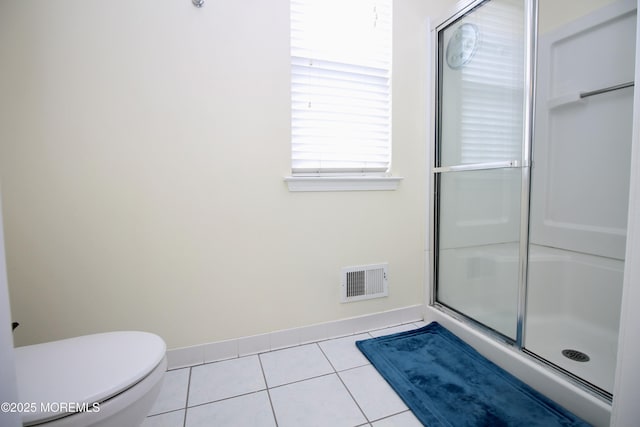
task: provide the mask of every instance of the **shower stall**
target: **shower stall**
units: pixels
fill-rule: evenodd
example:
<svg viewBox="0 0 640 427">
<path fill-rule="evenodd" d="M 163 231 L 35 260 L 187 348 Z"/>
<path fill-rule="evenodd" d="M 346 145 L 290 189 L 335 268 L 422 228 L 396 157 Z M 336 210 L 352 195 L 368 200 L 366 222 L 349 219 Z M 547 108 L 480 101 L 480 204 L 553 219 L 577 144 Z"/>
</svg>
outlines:
<svg viewBox="0 0 640 427">
<path fill-rule="evenodd" d="M 602 409 L 612 400 L 623 276 L 629 185 L 635 63 L 636 1 L 626 0 L 590 2 L 545 0 L 475 0 L 436 27 L 433 33 L 436 56 L 435 89 L 436 96 L 434 136 L 431 153 L 430 302 L 434 318 L 478 332 L 522 359 L 533 372 L 563 379 Z M 606 419 L 596 408 L 592 419 Z"/>
</svg>

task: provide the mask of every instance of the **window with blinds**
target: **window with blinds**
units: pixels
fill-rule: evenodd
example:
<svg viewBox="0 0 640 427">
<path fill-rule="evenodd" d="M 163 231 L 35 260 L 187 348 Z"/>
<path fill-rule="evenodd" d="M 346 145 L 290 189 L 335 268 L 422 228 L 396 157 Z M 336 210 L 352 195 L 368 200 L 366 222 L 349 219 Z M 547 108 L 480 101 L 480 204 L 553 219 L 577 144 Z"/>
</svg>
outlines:
<svg viewBox="0 0 640 427">
<path fill-rule="evenodd" d="M 392 0 L 291 0 L 291 43 L 292 171 L 293 175 L 358 174 L 383 174 L 389 171 L 391 158 L 391 104 L 390 97 Z"/>
</svg>

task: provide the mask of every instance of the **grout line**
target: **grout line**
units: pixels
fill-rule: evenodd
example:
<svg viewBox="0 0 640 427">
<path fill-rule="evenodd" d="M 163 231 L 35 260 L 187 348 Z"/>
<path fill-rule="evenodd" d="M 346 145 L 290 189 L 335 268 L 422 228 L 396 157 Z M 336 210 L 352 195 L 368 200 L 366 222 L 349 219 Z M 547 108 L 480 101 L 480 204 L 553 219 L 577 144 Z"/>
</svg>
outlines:
<svg viewBox="0 0 640 427">
<path fill-rule="evenodd" d="M 190 365 L 178 367 L 170 368 L 166 370 L 166 372 L 170 372 L 177 371 L 183 369 L 189 369 L 196 366 L 200 366 L 202 364 L 196 364 L 194 365 Z"/>
<path fill-rule="evenodd" d="M 338 372 L 334 365 L 333 364 L 330 359 L 326 354 L 317 341 L 315 344 L 327 361 L 335 373 L 337 373 Z"/>
<path fill-rule="evenodd" d="M 333 369 L 334 369 L 334 373 L 337 377 L 353 401 L 361 412 L 367 422 L 361 426 L 369 425 L 370 421 L 369 419 L 354 397 L 351 392 L 348 388 L 339 374 L 337 370 L 318 342 L 316 344 Z M 369 332 L 364 332 L 367 333 Z M 362 365 L 365 366 L 367 365 Z"/>
<path fill-rule="evenodd" d="M 340 376 L 339 373 L 329 358 L 324 352 L 321 346 L 316 342 L 320 350 L 334 370 L 334 374 L 335 374 L 354 402 L 363 415 L 367 422 L 360 426 L 365 426 L 370 425 L 369 422 L 370 421 L 346 385 Z M 343 372 L 352 369 L 356 369 L 356 367 L 344 370 Z M 362 365 L 365 366 L 367 365 Z"/>
<path fill-rule="evenodd" d="M 335 372 L 337 373 L 342 373 L 357 369 L 369 366 L 371 366 L 373 365 L 369 362 L 368 361 L 367 363 L 360 365 L 347 368 L 340 371 Z"/>
<path fill-rule="evenodd" d="M 336 375 L 353 401 L 361 412 L 364 417 L 366 421 L 367 422 L 361 425 L 364 425 L 370 424 L 371 421 L 365 413 L 349 389 L 346 385 L 341 377 L 337 372 Z"/>
<path fill-rule="evenodd" d="M 183 427 L 186 427 L 187 416 L 188 406 L 188 402 L 190 389 L 192 374 L 192 369 L 190 366 L 189 370 L 189 374 L 187 386 L 187 390 L 185 402 L 184 411 Z"/>
<path fill-rule="evenodd" d="M 270 405 L 272 412 L 272 414 L 276 427 L 278 427 L 278 421 L 276 416 L 275 411 L 270 393 L 264 369 L 260 356 L 258 356 L 258 358 L 260 365 L 268 397 Z"/>
<path fill-rule="evenodd" d="M 339 374 L 340 372 L 344 372 L 371 365 L 371 364 L 367 359 L 367 362 L 361 365 L 355 366 L 350 367 L 339 371 L 333 364 L 320 345 L 318 345 L 318 346 L 325 357 L 328 361 L 331 366 L 334 370 L 334 373 Z"/>
<path fill-rule="evenodd" d="M 281 351 L 305 346 L 313 344 L 317 342 L 307 342 L 305 343 L 295 344 L 288 346 L 283 347 L 279 347 L 274 349 L 267 350 L 252 354 L 255 355 L 261 355 L 269 353 L 273 353 Z"/>
<path fill-rule="evenodd" d="M 394 417 L 408 412 L 408 413 L 412 413 L 411 409 L 406 409 L 396 413 L 390 414 L 374 420 L 373 419 L 372 423 L 377 422 Z"/>
<path fill-rule="evenodd" d="M 184 408 L 180 408 L 178 409 L 168 410 L 166 411 L 155 413 L 151 415 L 148 415 L 144 418 L 151 418 L 168 414 L 175 412 L 182 411 L 186 409 Z"/>
<path fill-rule="evenodd" d="M 239 397 L 245 396 L 258 393 L 267 390 L 266 379 L 264 381 L 264 387 L 260 388 L 256 390 L 252 390 L 233 395 L 204 402 L 195 404 L 189 406 L 187 401 L 187 409 L 194 408 L 210 404 L 224 401 Z M 262 370 L 262 364 L 260 358 L 256 353 L 251 355 L 244 356 L 234 359 L 226 359 L 222 361 L 216 362 L 211 362 L 208 364 L 223 363 L 232 360 L 240 359 L 245 358 L 253 358 L 255 357 L 258 361 Z M 264 380 L 264 371 L 262 371 Z M 201 364 L 197 366 L 202 366 Z"/>
<path fill-rule="evenodd" d="M 205 402 L 192 405 L 187 408 L 188 409 L 198 408 L 199 407 L 222 402 L 240 397 L 248 396 L 250 395 L 259 393 L 268 390 L 265 388 L 257 390 L 231 396 L 215 400 Z"/>
<path fill-rule="evenodd" d="M 299 383 L 328 376 L 336 374 L 336 372 L 330 372 L 328 373 L 314 376 L 297 380 L 282 384 L 280 384 L 267 388 L 270 389 L 274 389 Z"/>
</svg>

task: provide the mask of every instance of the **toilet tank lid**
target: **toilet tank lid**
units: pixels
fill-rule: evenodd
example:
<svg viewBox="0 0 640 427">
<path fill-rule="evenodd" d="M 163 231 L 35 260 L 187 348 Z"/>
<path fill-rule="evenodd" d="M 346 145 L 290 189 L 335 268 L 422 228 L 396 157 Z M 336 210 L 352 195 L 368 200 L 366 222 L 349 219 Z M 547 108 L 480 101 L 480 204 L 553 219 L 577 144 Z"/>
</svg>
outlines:
<svg viewBox="0 0 640 427">
<path fill-rule="evenodd" d="M 148 375 L 163 360 L 166 350 L 165 342 L 158 336 L 150 333 L 133 331 L 121 331 L 82 336 L 51 342 L 15 348 L 15 358 L 18 393 L 21 402 L 35 402 L 36 412 L 23 413 L 24 422 L 61 416 L 60 409 L 55 405 L 62 403 L 92 404 L 96 402 L 102 402 L 127 389 Z"/>
</svg>

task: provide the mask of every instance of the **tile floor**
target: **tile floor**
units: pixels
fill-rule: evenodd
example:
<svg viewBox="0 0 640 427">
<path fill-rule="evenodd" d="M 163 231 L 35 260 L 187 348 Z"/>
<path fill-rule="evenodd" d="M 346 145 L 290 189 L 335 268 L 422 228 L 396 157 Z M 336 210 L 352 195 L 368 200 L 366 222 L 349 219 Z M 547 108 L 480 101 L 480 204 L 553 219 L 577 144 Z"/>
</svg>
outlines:
<svg viewBox="0 0 640 427">
<path fill-rule="evenodd" d="M 380 336 L 424 326 L 424 322 L 418 322 L 258 354 L 185 368 L 168 371 L 160 395 L 142 427 L 291 427 L 317 426 L 322 427 L 420 427 L 420 423 L 356 347 L 355 341 Z"/>
</svg>

